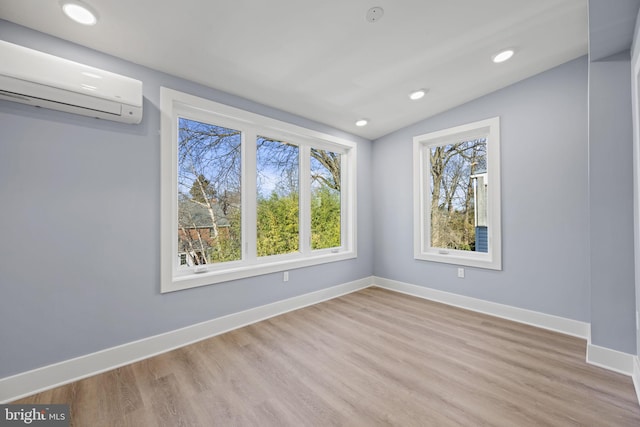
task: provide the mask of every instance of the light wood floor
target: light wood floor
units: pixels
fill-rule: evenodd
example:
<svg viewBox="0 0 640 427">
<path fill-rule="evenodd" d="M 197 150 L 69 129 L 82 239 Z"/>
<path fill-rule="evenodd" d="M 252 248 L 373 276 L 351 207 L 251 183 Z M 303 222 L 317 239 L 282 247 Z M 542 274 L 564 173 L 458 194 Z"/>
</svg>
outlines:
<svg viewBox="0 0 640 427">
<path fill-rule="evenodd" d="M 640 410 L 630 378 L 584 363 L 586 342 L 578 339 L 376 288 L 371 288 L 274 318 L 96 376 L 32 396 L 15 403 L 70 403 L 73 426 L 385 426 L 640 426 Z"/>
</svg>

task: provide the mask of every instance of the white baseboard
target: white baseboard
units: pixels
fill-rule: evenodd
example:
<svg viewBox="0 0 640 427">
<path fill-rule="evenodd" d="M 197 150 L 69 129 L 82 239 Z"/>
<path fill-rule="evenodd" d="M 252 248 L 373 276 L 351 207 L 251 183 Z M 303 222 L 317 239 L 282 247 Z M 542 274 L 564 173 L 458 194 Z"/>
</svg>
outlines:
<svg viewBox="0 0 640 427">
<path fill-rule="evenodd" d="M 587 363 L 629 376 L 633 376 L 634 370 L 634 360 L 635 356 L 630 354 L 602 347 L 589 343 L 588 342 L 586 358 Z"/>
<path fill-rule="evenodd" d="M 639 356 L 635 356 L 634 358 L 633 356 L 633 364 L 634 366 L 633 373 L 632 377 L 634 386 L 638 400 L 639 405 L 640 403 L 640 358 Z"/>
<path fill-rule="evenodd" d="M 634 356 L 633 361 L 633 374 L 631 375 L 631 379 L 633 379 L 633 386 L 636 390 L 636 395 L 638 398 L 638 403 L 640 406 L 640 356 Z"/>
<path fill-rule="evenodd" d="M 397 281 L 378 277 L 373 277 L 373 285 L 379 287 L 434 301 L 502 318 L 585 339 L 589 339 L 590 324 L 588 323 L 506 305 L 479 299 Z"/>
<path fill-rule="evenodd" d="M 372 277 L 366 278 L 295 297 L 207 321 L 176 330 L 143 339 L 22 373 L 12 376 L 0 379 L 0 404 L 10 402 L 43 391 L 160 354 L 195 342 L 285 313 L 366 288 L 371 285 Z"/>
</svg>

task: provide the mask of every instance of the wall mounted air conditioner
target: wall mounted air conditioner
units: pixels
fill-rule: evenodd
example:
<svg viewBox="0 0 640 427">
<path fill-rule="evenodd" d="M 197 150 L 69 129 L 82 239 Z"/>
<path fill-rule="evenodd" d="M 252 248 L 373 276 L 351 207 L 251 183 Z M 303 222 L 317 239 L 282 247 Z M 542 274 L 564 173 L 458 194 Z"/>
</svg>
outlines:
<svg viewBox="0 0 640 427">
<path fill-rule="evenodd" d="M 115 121 L 136 124 L 140 123 L 143 111 L 142 82 L 137 80 L 61 58 L 0 40 L 0 99 L 6 100 L 93 117 Z"/>
</svg>

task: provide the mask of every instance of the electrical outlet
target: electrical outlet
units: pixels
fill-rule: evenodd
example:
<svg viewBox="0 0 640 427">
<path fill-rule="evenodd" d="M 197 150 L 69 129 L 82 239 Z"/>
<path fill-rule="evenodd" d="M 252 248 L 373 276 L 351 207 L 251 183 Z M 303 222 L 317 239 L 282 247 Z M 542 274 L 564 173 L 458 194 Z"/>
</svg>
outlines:
<svg viewBox="0 0 640 427">
<path fill-rule="evenodd" d="M 283 274 L 283 282 L 288 282 L 289 280 L 289 272 L 287 271 L 286 270 Z"/>
<path fill-rule="evenodd" d="M 465 272 L 464 268 L 458 268 L 457 273 L 457 277 L 460 278 L 464 278 L 465 276 Z"/>
</svg>

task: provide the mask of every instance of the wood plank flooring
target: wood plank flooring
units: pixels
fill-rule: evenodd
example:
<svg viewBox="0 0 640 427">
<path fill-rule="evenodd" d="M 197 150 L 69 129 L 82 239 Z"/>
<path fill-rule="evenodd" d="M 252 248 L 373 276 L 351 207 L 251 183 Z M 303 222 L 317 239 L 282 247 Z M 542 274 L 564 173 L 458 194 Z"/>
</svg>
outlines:
<svg viewBox="0 0 640 427">
<path fill-rule="evenodd" d="M 377 288 L 371 288 L 292 312 L 124 367 L 23 399 L 16 403 L 70 403 L 73 426 L 472 426 L 640 426 L 640 410 L 630 378 L 585 363 L 586 344 L 583 340 Z"/>
</svg>

